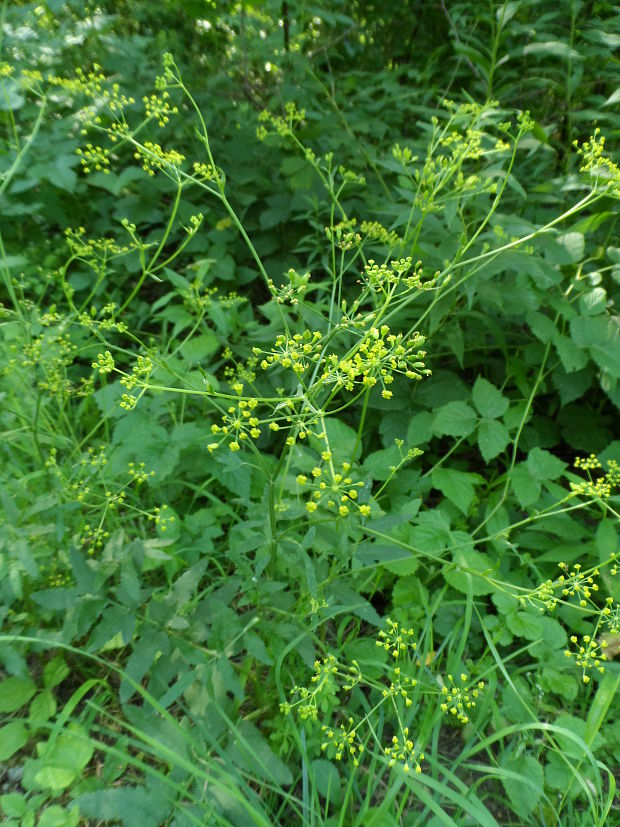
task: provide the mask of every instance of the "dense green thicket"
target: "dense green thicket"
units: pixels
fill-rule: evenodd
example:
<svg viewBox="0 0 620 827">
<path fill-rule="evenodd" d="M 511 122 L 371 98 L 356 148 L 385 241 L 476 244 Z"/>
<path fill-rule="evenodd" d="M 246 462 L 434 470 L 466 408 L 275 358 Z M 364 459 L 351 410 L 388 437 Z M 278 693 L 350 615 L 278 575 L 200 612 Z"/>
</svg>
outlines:
<svg viewBox="0 0 620 827">
<path fill-rule="evenodd" d="M 620 10 L 610 2 L 242 2 L 82 2 L 2 5 L 0 52 L 0 501 L 0 811 L 6 825 L 72 827 L 79 824 L 168 825 L 602 825 L 618 819 L 620 597 L 617 567 L 620 472 L 620 249 L 617 245 Z"/>
</svg>

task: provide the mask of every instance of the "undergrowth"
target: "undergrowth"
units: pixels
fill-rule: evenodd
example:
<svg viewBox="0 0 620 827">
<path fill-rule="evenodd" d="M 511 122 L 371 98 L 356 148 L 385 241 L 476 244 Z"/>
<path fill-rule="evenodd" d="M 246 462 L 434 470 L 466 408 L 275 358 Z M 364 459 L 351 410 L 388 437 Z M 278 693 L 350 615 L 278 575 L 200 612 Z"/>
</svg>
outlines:
<svg viewBox="0 0 620 827">
<path fill-rule="evenodd" d="M 620 172 L 607 146 L 617 133 L 611 56 L 608 81 L 587 77 L 587 43 L 614 48 L 609 4 L 572 4 L 569 30 L 547 3 L 443 4 L 435 21 L 447 40 L 427 43 L 427 62 L 417 62 L 391 11 L 362 4 L 319 4 L 312 14 L 292 3 L 204 9 L 198 4 L 167 4 L 181 17 L 155 38 L 147 12 L 64 4 L 3 6 L 1 236 L 1 554 L 0 807 L 6 824 L 75 827 L 79 824 L 169 825 L 602 825 L 617 816 L 620 590 L 618 563 L 620 322 L 617 312 L 620 251 L 614 244 Z M 548 72 L 522 73 L 540 55 L 552 60 Z M 367 47 L 378 42 L 375 73 L 363 68 Z M 532 36 L 533 7 L 548 12 Z M 602 130 L 582 114 L 598 105 Z M 562 101 L 563 124 L 548 119 Z M 432 93 L 411 90 L 424 77 Z"/>
</svg>

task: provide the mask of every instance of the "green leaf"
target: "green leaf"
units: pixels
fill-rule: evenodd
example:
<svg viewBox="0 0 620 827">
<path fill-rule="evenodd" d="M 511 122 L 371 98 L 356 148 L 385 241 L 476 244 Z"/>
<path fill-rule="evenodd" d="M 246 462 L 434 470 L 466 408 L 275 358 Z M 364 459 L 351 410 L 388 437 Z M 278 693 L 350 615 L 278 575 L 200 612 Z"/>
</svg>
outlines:
<svg viewBox="0 0 620 827">
<path fill-rule="evenodd" d="M 125 827 L 158 827 L 168 821 L 167 817 L 170 810 L 170 805 L 167 801 L 164 792 L 127 785 L 83 794 L 78 797 L 76 801 L 81 813 L 94 821 L 119 822 Z"/>
<path fill-rule="evenodd" d="M 384 481 L 388 479 L 392 473 L 392 468 L 398 466 L 401 460 L 401 455 L 398 446 L 394 445 L 385 449 L 381 449 L 371 453 L 365 459 L 362 467 L 365 472 L 369 473 L 373 480 Z"/>
<path fill-rule="evenodd" d="M 618 547 L 618 538 L 615 526 L 614 521 L 609 519 L 604 519 L 599 522 L 596 533 L 596 543 L 599 554 L 599 558 L 601 562 L 609 558 L 611 554 L 617 551 Z"/>
<path fill-rule="evenodd" d="M 45 690 L 36 695 L 29 707 L 28 720 L 34 724 L 41 724 L 50 719 L 55 714 L 57 707 L 56 701 L 51 691 Z"/>
<path fill-rule="evenodd" d="M 475 411 L 463 401 L 454 401 L 448 403 L 439 409 L 436 414 L 433 425 L 433 430 L 437 435 L 462 436 L 467 436 L 476 428 L 477 417 Z"/>
<path fill-rule="evenodd" d="M 597 287 L 584 293 L 579 296 L 579 305 L 580 313 L 584 316 L 594 316 L 602 313 L 606 310 L 607 296 L 605 289 Z"/>
<path fill-rule="evenodd" d="M 36 691 L 36 686 L 32 681 L 11 677 L 0 683 L 0 712 L 8 713 L 17 711 L 28 703 Z"/>
<path fill-rule="evenodd" d="M 521 611 L 516 613 L 507 615 L 506 620 L 507 626 L 514 635 L 529 640 L 536 640 L 543 637 L 543 626 L 540 616 Z"/>
<path fill-rule="evenodd" d="M 330 417 L 325 420 L 325 427 L 329 448 L 332 453 L 333 460 L 336 465 L 341 465 L 345 462 L 352 462 L 359 458 L 361 451 L 361 439 L 355 450 L 357 439 L 357 431 L 339 420 Z M 320 453 L 325 450 L 327 446 L 325 440 L 321 440 L 312 435 L 309 441 L 313 448 Z"/>
<path fill-rule="evenodd" d="M 5 761 L 10 758 L 17 752 L 27 743 L 29 736 L 29 732 L 24 721 L 20 719 L 11 722 L 0 728 L 0 761 Z"/>
<path fill-rule="evenodd" d="M 540 496 L 541 490 L 541 485 L 539 481 L 532 477 L 525 463 L 520 463 L 515 466 L 510 475 L 511 487 L 521 507 L 524 508 L 531 505 L 537 501 Z"/>
<path fill-rule="evenodd" d="M 520 756 L 511 758 L 502 765 L 504 769 L 521 777 L 519 778 L 502 776 L 502 784 L 516 812 L 520 814 L 528 814 L 535 809 L 542 795 L 544 786 L 544 773 L 541 763 L 532 756 L 524 754 Z"/>
<path fill-rule="evenodd" d="M 488 419 L 495 419 L 503 415 L 507 409 L 510 401 L 490 382 L 484 378 L 479 376 L 476 381 L 473 388 L 472 395 L 473 402 L 481 417 Z"/>
<path fill-rule="evenodd" d="M 218 350 L 220 346 L 219 340 L 215 334 L 210 331 L 197 336 L 195 336 L 186 341 L 180 348 L 180 352 L 184 359 L 191 364 L 193 364 L 210 356 Z"/>
<path fill-rule="evenodd" d="M 27 804 L 25 796 L 18 793 L 9 793 L 0 796 L 0 807 L 6 816 L 14 818 L 20 818 L 26 813 Z"/>
<path fill-rule="evenodd" d="M 407 431 L 405 441 L 406 445 L 414 447 L 420 445 L 428 443 L 432 439 L 433 433 L 433 413 L 425 411 L 418 414 L 414 415 L 410 421 Z"/>
<path fill-rule="evenodd" d="M 39 819 L 37 827 L 77 827 L 80 818 L 78 806 L 75 806 L 68 810 L 58 805 L 52 805 L 44 810 Z"/>
<path fill-rule="evenodd" d="M 565 371 L 568 373 L 584 369 L 588 363 L 588 356 L 586 352 L 578 347 L 572 340 L 567 337 L 557 334 L 553 340 L 554 345 L 560 358 Z"/>
<path fill-rule="evenodd" d="M 470 547 L 464 547 L 453 552 L 452 563 L 444 566 L 443 573 L 444 579 L 454 588 L 467 594 L 471 593 L 475 596 L 490 594 L 496 587 L 486 579 L 485 575 L 494 576 L 495 568 L 492 561 L 485 555 Z M 461 532 L 452 532 L 453 539 L 462 534 Z M 469 540 L 469 535 L 463 535 Z"/>
<path fill-rule="evenodd" d="M 45 666 L 43 670 L 43 684 L 45 688 L 52 689 L 61 683 L 69 674 L 70 670 L 64 659 L 61 655 L 57 655 L 50 660 Z"/>
<path fill-rule="evenodd" d="M 543 690 L 555 693 L 566 700 L 571 701 L 575 700 L 579 691 L 579 685 L 577 681 L 573 676 L 568 674 L 553 667 L 544 667 L 542 671 L 541 684 Z"/>
<path fill-rule="evenodd" d="M 475 487 L 485 481 L 480 475 L 441 467 L 435 469 L 432 474 L 432 480 L 433 486 L 442 492 L 445 497 L 455 504 L 463 514 L 467 514 L 475 496 Z"/>
<path fill-rule="evenodd" d="M 540 448 L 536 447 L 529 451 L 527 462 L 527 468 L 532 477 L 540 481 L 557 479 L 564 471 L 567 465 L 549 452 Z"/>
<path fill-rule="evenodd" d="M 37 744 L 37 750 L 42 766 L 36 774 L 35 779 L 40 786 L 53 792 L 58 792 L 68 787 L 82 772 L 92 757 L 94 750 L 92 743 L 85 732 L 79 725 L 74 723 L 56 737 Z"/>
<path fill-rule="evenodd" d="M 479 424 L 478 429 L 478 446 L 482 456 L 486 463 L 488 463 L 502 452 L 506 447 L 510 441 L 509 431 L 503 423 L 493 419 L 482 419 Z"/>
</svg>

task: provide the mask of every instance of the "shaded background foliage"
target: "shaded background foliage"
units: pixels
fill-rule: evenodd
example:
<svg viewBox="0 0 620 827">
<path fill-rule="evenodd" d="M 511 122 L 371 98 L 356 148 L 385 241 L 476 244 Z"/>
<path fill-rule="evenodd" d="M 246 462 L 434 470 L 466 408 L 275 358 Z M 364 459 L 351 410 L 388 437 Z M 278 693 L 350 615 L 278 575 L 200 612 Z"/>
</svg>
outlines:
<svg viewBox="0 0 620 827">
<path fill-rule="evenodd" d="M 209 414 L 200 400 L 147 399 L 132 413 L 117 409 L 118 387 L 64 400 L 40 391 L 56 368 L 52 350 L 35 365 L 15 367 L 22 340 L 14 324 L 3 326 L 4 376 L 1 531 L 3 620 L 10 632 L 50 639 L 108 659 L 108 667 L 67 654 L 74 670 L 61 701 L 105 668 L 108 688 L 96 702 L 118 717 L 108 729 L 92 707 L 82 718 L 110 744 L 124 720 L 186 756 L 182 733 L 148 720 L 135 695 L 141 683 L 158 703 L 193 722 L 210 752 L 225 760 L 233 781 L 259 809 L 257 787 L 242 780 L 249 754 L 255 781 L 272 783 L 273 808 L 283 823 L 299 823 L 299 806 L 282 791 L 303 786 L 297 745 L 275 708 L 273 672 L 292 649 L 298 665 L 310 666 L 325 637 L 351 658 L 365 654 L 363 634 L 390 611 L 422 623 L 424 604 L 443 581 L 442 565 L 380 568 L 370 584 L 362 568 L 379 554 L 371 542 L 324 527 L 284 553 L 276 579 L 264 578 L 260 559 L 265 479 L 237 463 L 195 453 L 208 436 Z M 163 51 L 172 52 L 207 122 L 215 158 L 227 177 L 229 196 L 273 281 L 283 284 L 289 267 L 312 272 L 320 288 L 331 264 L 325 236 L 331 205 L 311 168 L 274 139 L 255 140 L 262 109 L 280 113 L 290 100 L 305 110 L 299 140 L 367 178 L 365 186 L 346 190 L 342 203 L 348 214 L 405 230 L 413 191 L 391 153 L 396 142 L 423 159 L 442 100 L 499 100 L 497 120 L 505 109 L 527 109 L 536 123 L 519 148 L 501 206 L 477 242 L 476 252 L 550 221 L 586 192 L 571 142 L 586 140 L 599 125 L 613 153 L 620 129 L 620 11 L 610 2 L 273 2 L 50 2 L 43 4 L 5 3 L 2 8 L 2 59 L 19 68 L 66 76 L 96 64 L 138 101 L 151 94 Z M 472 280 L 433 307 L 425 321 L 433 377 L 389 400 L 371 399 L 364 430 L 364 472 L 384 482 L 397 437 L 424 449 L 424 465 L 404 470 L 385 490 L 386 513 L 412 518 L 385 523 L 392 536 L 430 551 L 486 516 L 493 531 L 550 502 L 576 452 L 619 458 L 620 361 L 620 250 L 617 245 L 617 202 L 609 198 L 523 249 L 489 261 Z M 127 216 L 147 242 L 158 242 L 174 196 L 164 176 L 146 177 L 131 157 L 122 155 L 120 175 L 82 174 L 76 149 L 83 143 L 71 93 L 59 89 L 20 173 L 7 186 L 0 203 L 5 306 L 16 290 L 31 339 L 42 333 L 38 311 L 62 306 L 63 294 L 51 275 L 65 262 L 64 229 L 85 226 L 91 236 L 117 235 Z M 198 365 L 216 380 L 275 337 L 276 321 L 254 261 L 219 204 L 190 189 L 179 210 L 180 224 L 200 210 L 206 218 L 170 274 L 148 281 L 125 312 L 129 325 L 171 365 L 165 381 L 197 388 Z M 141 494 L 146 506 L 167 501 L 178 519 L 170 534 L 148 539 L 149 522 L 120 517 L 102 559 L 89 560 L 74 538 L 82 531 L 81 506 L 51 477 L 45 462 L 54 448 L 71 469 L 93 431 L 113 447 L 107 474 L 117 482 L 128 460 L 158 469 Z M 487 544 L 500 557 L 502 575 L 525 587 L 536 569 L 550 577 L 560 559 L 600 561 L 617 543 L 615 523 L 564 518 Z M 523 723 L 517 694 L 544 718 L 576 699 L 578 682 L 563 671 L 550 647 L 524 654 L 512 687 L 502 686 L 496 717 L 511 724 Z M 401 253 L 421 259 L 429 272 L 440 270 L 489 209 L 488 193 L 454 204 L 448 197 Z M 0 168 L 5 175 L 35 125 L 40 106 L 8 78 L 2 84 Z M 508 602 L 493 598 L 486 619 L 504 656 L 543 632 Z M 15 643 L 0 650 L 6 674 L 32 677 L 34 698 L 56 688 L 34 646 Z M 113 261 L 94 291 L 93 302 L 124 304 L 140 270 L 134 253 Z M 182 296 L 196 275 L 220 293 L 210 306 L 196 346 L 184 340 L 192 325 Z M 336 621 L 315 640 L 303 639 L 305 602 L 323 579 Z M 463 593 L 446 577 L 446 598 L 433 616 L 435 633 L 450 643 L 463 613 Z M 105 798 L 110 818 L 141 818 L 158 785 L 152 780 L 123 799 Z M 180 116 L 162 130 L 162 140 L 191 157 L 196 136 L 189 106 L 183 101 Z M 90 375 L 98 344 L 76 333 L 66 375 L 74 384 Z M 97 817 L 102 788 L 91 780 L 73 791 L 83 813 Z M 528 787 L 499 793 L 498 819 L 517 818 Z M 542 793 L 538 776 L 515 739 L 505 753 Z M 501 391 L 499 406 L 485 411 L 474 388 L 481 376 Z M 69 278 L 77 297 L 85 298 L 92 287 L 92 272 L 76 264 Z M 474 662 L 485 645 L 482 626 L 473 618 L 466 656 Z M 342 793 L 342 781 L 319 760 L 312 765 L 323 801 L 330 777 Z M 567 768 L 549 759 L 546 787 L 556 791 L 567 785 Z M 228 788 L 216 810 L 234 823 L 245 823 Z M 610 763 L 620 758 L 618 721 L 600 755 Z M 501 181 L 501 165 L 478 161 L 470 172 Z M 102 774 L 108 788 L 119 778 L 109 751 Z M 441 741 L 436 727 L 435 752 L 450 756 L 458 739 Z M 150 821 L 172 817 L 170 801 L 160 800 Z M 450 455 L 449 476 L 423 473 Z M 347 446 L 355 417 L 343 415 L 340 437 Z M 167 241 L 172 252 L 185 236 L 179 223 Z M 113 342 L 129 354 L 135 345 L 119 334 Z M 532 395 L 532 413 L 518 430 L 525 403 Z M 349 570 L 352 547 L 362 573 Z M 332 581 L 331 553 L 341 566 Z M 569 610 L 560 619 L 580 627 Z M 186 784 L 194 793 L 204 778 Z M 498 495 L 507 484 L 505 509 Z"/>
</svg>

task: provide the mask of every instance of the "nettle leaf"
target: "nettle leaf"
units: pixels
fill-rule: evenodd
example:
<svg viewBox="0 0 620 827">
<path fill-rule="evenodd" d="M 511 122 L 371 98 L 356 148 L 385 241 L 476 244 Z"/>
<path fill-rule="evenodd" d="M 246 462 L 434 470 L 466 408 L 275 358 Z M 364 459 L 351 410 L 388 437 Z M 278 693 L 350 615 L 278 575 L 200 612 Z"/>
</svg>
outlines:
<svg viewBox="0 0 620 827">
<path fill-rule="evenodd" d="M 495 419 L 482 419 L 479 424 L 478 429 L 478 446 L 482 456 L 486 463 L 488 463 L 502 452 L 506 447 L 510 441 L 510 435 L 508 430 L 503 423 Z"/>
<path fill-rule="evenodd" d="M 516 812 L 520 814 L 526 814 L 532 812 L 536 807 L 543 793 L 544 785 L 544 773 L 541 763 L 532 756 L 525 754 L 520 756 L 511 758 L 502 765 L 504 769 L 518 777 L 506 777 L 502 776 L 501 780 L 505 790 Z"/>
<path fill-rule="evenodd" d="M 0 728 L 0 761 L 5 761 L 9 759 L 25 745 L 29 738 L 29 731 L 24 721 L 20 719 L 11 722 Z"/>
<path fill-rule="evenodd" d="M 473 403 L 481 416 L 487 419 L 495 419 L 503 415 L 507 410 L 509 403 L 509 399 L 503 395 L 499 389 L 489 381 L 482 377 L 478 377 L 474 385 L 472 392 Z"/>
<path fill-rule="evenodd" d="M 441 491 L 444 496 L 456 505 L 463 514 L 467 514 L 475 496 L 475 488 L 485 480 L 478 474 L 440 467 L 435 469 L 432 474 L 432 482 L 434 487 Z"/>
<path fill-rule="evenodd" d="M 17 711 L 28 703 L 36 691 L 36 687 L 34 683 L 28 679 L 22 679 L 14 677 L 10 677 L 0 683 L 0 713 L 9 713 Z"/>
<path fill-rule="evenodd" d="M 472 433 L 476 426 L 477 418 L 475 411 L 467 404 L 461 401 L 454 401 L 448 403 L 440 408 L 436 413 L 433 425 L 433 429 L 436 434 L 440 436 L 446 435 L 458 437 L 463 436 L 467 436 Z"/>
<path fill-rule="evenodd" d="M 567 466 L 566 464 L 549 452 L 541 448 L 535 447 L 530 451 L 526 462 L 528 470 L 532 477 L 538 480 L 553 480 L 561 476 Z"/>
</svg>

